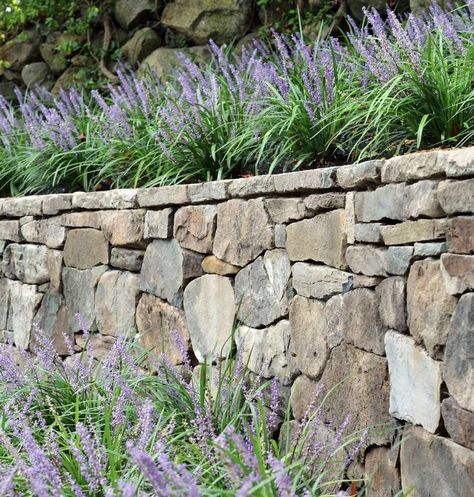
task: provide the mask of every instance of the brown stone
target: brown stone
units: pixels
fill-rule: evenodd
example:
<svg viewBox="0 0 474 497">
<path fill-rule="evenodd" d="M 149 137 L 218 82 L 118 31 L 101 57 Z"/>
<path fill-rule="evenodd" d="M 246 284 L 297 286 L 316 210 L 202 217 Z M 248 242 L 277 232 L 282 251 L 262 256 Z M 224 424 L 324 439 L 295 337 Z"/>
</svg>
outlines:
<svg viewBox="0 0 474 497">
<path fill-rule="evenodd" d="M 108 244 L 103 233 L 98 230 L 87 228 L 82 229 L 74 229 L 68 232 L 64 249 L 64 262 L 65 266 L 74 267 L 78 269 L 86 269 L 103 264 L 107 264 L 109 260 L 108 248 Z"/>
<path fill-rule="evenodd" d="M 116 337 L 100 335 L 101 334 L 92 334 L 89 339 L 90 343 L 88 350 L 91 355 L 94 359 L 98 361 L 102 361 L 108 355 L 116 341 Z M 82 335 L 76 336 L 76 342 L 78 346 L 82 349 L 86 347 L 87 339 Z"/>
<path fill-rule="evenodd" d="M 174 222 L 174 238 L 177 239 L 182 247 L 201 253 L 210 253 L 212 249 L 216 224 L 217 207 L 213 205 L 201 205 L 197 206 L 188 206 L 182 207 L 176 212 Z"/>
<path fill-rule="evenodd" d="M 367 490 L 367 497 L 393 497 L 400 489 L 400 474 L 393 456 L 394 450 L 387 447 L 373 447 L 367 453 L 365 457 L 365 474 L 368 481 Z"/>
<path fill-rule="evenodd" d="M 102 230 L 107 240 L 114 246 L 139 246 L 143 244 L 144 234 L 145 210 L 119 210 L 117 211 L 101 212 L 101 224 Z"/>
<path fill-rule="evenodd" d="M 22 238 L 20 231 L 20 226 L 19 221 L 15 220 L 4 220 L 0 222 L 0 240 L 6 240 L 16 242 L 20 242 Z"/>
<path fill-rule="evenodd" d="M 305 204 L 302 198 L 289 198 L 282 197 L 278 198 L 265 199 L 265 206 L 269 215 L 273 222 L 282 224 L 287 222 L 300 220 L 305 217 L 306 213 Z"/>
<path fill-rule="evenodd" d="M 445 427 L 453 441 L 469 449 L 474 450 L 474 413 L 460 407 L 452 397 L 449 397 L 442 402 L 441 409 Z"/>
<path fill-rule="evenodd" d="M 469 254 L 474 253 L 474 217 L 458 217 L 453 219 L 452 220 L 451 229 L 448 233 L 448 241 L 449 251 L 452 252 L 462 254 Z"/>
<path fill-rule="evenodd" d="M 421 241 L 427 241 L 441 239 L 446 237 L 446 233 L 448 228 L 448 224 L 447 220 L 429 219 L 420 219 L 415 221 L 408 221 L 392 226 L 382 226 L 381 231 L 382 237 L 385 245 L 399 245 Z"/>
<path fill-rule="evenodd" d="M 204 258 L 202 262 L 202 268 L 205 273 L 209 273 L 221 275 L 223 276 L 237 274 L 241 268 L 225 262 L 219 259 L 215 255 L 211 255 Z"/>
<path fill-rule="evenodd" d="M 62 214 L 59 218 L 59 223 L 63 226 L 75 228 L 80 228 L 84 227 L 100 229 L 101 223 L 101 212 L 73 212 Z"/>
<path fill-rule="evenodd" d="M 468 255 L 448 254 L 446 253 L 441 255 L 441 271 L 446 289 L 451 295 L 461 294 L 467 290 L 474 290 L 474 255 Z"/>
</svg>

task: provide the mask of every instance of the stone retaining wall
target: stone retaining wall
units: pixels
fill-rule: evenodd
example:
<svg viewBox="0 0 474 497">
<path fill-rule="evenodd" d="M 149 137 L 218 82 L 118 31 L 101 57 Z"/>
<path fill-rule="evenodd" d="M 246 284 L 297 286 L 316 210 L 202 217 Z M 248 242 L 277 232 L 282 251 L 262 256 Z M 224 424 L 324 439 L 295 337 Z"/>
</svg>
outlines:
<svg viewBox="0 0 474 497">
<path fill-rule="evenodd" d="M 52 337 L 61 355 L 67 355 L 62 333 L 69 333 L 79 353 L 83 345 L 75 315 L 79 312 L 85 325 L 95 330 L 92 350 L 99 359 L 118 336 L 138 333 L 143 346 L 167 353 L 174 365 L 183 362 L 171 332 L 176 331 L 188 343 L 198 361 L 226 354 L 235 317 L 240 321 L 236 339 L 243 343 L 250 369 L 266 378 L 279 377 L 285 393 L 290 393 L 294 419 L 301 419 L 317 382 L 330 388 L 342 381 L 327 402 L 327 416 L 338 424 L 351 412 L 350 430 L 380 425 L 369 434 L 365 459 L 350 467 L 351 476 L 365 475 L 373 480 L 372 496 L 391 496 L 400 488 L 417 487 L 411 497 L 469 497 L 474 493 L 474 148 L 430 152 L 342 167 L 219 182 L 148 189 L 54 195 L 0 200 L 0 232 L 3 276 L 0 280 L 0 338 L 22 348 L 31 348 L 36 323 Z"/>
</svg>

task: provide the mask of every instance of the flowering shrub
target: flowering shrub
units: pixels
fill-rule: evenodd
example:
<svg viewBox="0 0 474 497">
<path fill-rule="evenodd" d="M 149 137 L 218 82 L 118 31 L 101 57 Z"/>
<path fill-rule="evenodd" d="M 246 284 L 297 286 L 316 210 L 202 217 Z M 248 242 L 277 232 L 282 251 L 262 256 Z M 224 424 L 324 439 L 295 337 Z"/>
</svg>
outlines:
<svg viewBox="0 0 474 497">
<path fill-rule="evenodd" d="M 106 95 L 95 91 L 85 98 L 73 90 L 55 97 L 41 89 L 22 95 L 18 93 L 19 111 L 0 98 L 0 142 L 3 149 L 0 160 L 0 188 L 13 194 L 41 192 L 50 188 L 89 189 L 104 179 L 113 186 L 130 187 L 207 180 L 258 173 L 335 164 L 436 146 L 459 146 L 474 143 L 474 89 L 472 84 L 474 16 L 474 4 L 469 0 L 467 5 L 446 13 L 435 3 L 423 17 L 409 16 L 400 21 L 389 9 L 385 22 L 375 10 L 366 12 L 362 29 L 349 19 L 351 30 L 339 39 L 333 38 L 309 46 L 300 35 L 287 37 L 274 32 L 271 47 L 257 42 L 253 48 L 244 48 L 239 56 L 209 43 L 213 61 L 204 70 L 186 58 L 171 83 L 163 84 L 153 78 L 141 80 L 123 69 L 119 71 L 120 85 L 108 88 Z"/>
<path fill-rule="evenodd" d="M 365 443 L 365 434 L 345 435 L 346 421 L 329 437 L 327 427 L 321 434 L 323 413 L 321 390 L 316 391 L 304 417 L 290 432 L 289 413 L 280 403 L 278 382 L 252 382 L 239 351 L 236 358 L 228 357 L 219 366 L 201 365 L 199 374 L 193 370 L 189 356 L 185 354 L 185 365 L 174 367 L 163 357 L 142 351 L 120 338 L 99 365 L 92 355 L 90 337 L 86 330 L 86 349 L 62 362 L 49 340 L 39 337 L 35 343 L 35 359 L 9 345 L 2 346 L 0 360 L 0 496 L 123 496 L 240 496 L 283 497 L 348 495 L 341 488 L 344 484 L 344 471 Z M 145 361 L 152 364 L 155 374 L 146 373 L 142 366 Z"/>
</svg>

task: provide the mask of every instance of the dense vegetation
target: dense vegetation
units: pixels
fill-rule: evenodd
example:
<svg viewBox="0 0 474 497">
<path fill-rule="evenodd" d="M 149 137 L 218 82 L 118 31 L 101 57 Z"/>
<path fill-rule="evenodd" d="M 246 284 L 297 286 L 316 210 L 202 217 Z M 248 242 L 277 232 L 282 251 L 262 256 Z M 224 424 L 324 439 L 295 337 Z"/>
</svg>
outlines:
<svg viewBox="0 0 474 497">
<path fill-rule="evenodd" d="M 103 95 L 94 89 L 89 96 L 73 90 L 55 97 L 45 91 L 33 91 L 25 95 L 17 94 L 21 104 L 17 110 L 0 99 L 0 185 L 4 194 L 20 194 L 60 190 L 93 189 L 99 181 L 115 187 L 154 185 L 205 180 L 340 163 L 396 154 L 429 147 L 466 145 L 474 142 L 474 90 L 472 74 L 474 63 L 474 3 L 447 13 L 435 4 L 424 17 L 409 16 L 401 22 L 390 10 L 385 22 L 376 11 L 366 11 L 366 21 L 361 29 L 352 22 L 352 30 L 341 39 L 331 38 L 309 46 L 298 33 L 290 38 L 274 32 L 272 46 L 258 43 L 236 55 L 211 43 L 212 61 L 204 70 L 190 60 L 184 60 L 173 81 L 163 84 L 152 78 L 141 80 L 124 69 L 120 74 L 120 84 Z"/>
</svg>

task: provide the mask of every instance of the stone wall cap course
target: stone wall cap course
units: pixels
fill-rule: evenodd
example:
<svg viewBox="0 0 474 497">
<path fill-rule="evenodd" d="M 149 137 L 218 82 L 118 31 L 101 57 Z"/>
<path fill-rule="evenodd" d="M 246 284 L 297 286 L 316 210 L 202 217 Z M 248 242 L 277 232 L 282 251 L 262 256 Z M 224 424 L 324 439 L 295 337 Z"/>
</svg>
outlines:
<svg viewBox="0 0 474 497">
<path fill-rule="evenodd" d="M 380 183 L 380 170 L 384 163 L 384 160 L 371 160 L 365 162 L 343 166 L 338 168 L 336 172 L 337 182 L 343 189 L 356 189 L 367 186 Z"/>
<path fill-rule="evenodd" d="M 336 176 L 337 167 L 328 167 L 330 168 L 325 168 L 279 174 L 274 176 L 275 192 L 280 193 L 309 192 L 332 189 L 337 187 Z"/>
<path fill-rule="evenodd" d="M 72 208 L 79 208 L 88 210 L 109 209 L 128 209 L 137 207 L 137 189 L 118 189 L 104 192 L 77 192 L 73 194 L 72 203 Z"/>
<path fill-rule="evenodd" d="M 42 209 L 44 215 L 55 215 L 61 212 L 73 209 L 72 204 L 73 193 L 65 193 L 63 194 L 57 194 L 47 195 L 43 198 Z"/>
<path fill-rule="evenodd" d="M 137 195 L 139 207 L 158 207 L 172 205 L 183 205 L 189 203 L 188 192 L 188 185 L 175 185 L 142 189 L 139 189 Z"/>
<path fill-rule="evenodd" d="M 0 200 L 0 215 L 3 217 L 21 217 L 30 215 L 35 216 L 40 216 L 42 213 L 42 207 L 43 197 L 36 195 L 35 196 L 4 198 Z"/>
</svg>

